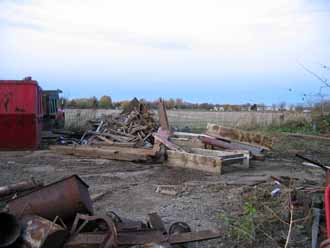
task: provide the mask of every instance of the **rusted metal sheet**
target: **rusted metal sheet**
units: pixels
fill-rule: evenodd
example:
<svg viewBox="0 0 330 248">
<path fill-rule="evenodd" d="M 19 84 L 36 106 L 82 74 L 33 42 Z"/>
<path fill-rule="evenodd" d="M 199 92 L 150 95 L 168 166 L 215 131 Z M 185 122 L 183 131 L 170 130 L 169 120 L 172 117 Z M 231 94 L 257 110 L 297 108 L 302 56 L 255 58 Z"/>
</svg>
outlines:
<svg viewBox="0 0 330 248">
<path fill-rule="evenodd" d="M 34 215 L 26 215 L 21 219 L 21 223 L 23 228 L 23 231 L 21 237 L 23 241 L 23 247 L 34 248 L 58 248 L 62 247 L 65 241 L 68 236 L 68 231 L 59 225 L 44 218 Z"/>
<path fill-rule="evenodd" d="M 88 190 L 88 186 L 81 178 L 76 175 L 74 175 L 48 185 L 47 185 L 42 188 L 25 195 L 12 200 L 8 202 L 8 207 L 10 212 L 18 216 L 21 216 L 29 214 L 33 215 L 34 214 L 49 219 L 53 219 L 58 216 L 64 220 L 69 220 L 73 219 L 77 213 L 93 214 L 92 202 Z"/>
<path fill-rule="evenodd" d="M 13 194 L 19 192 L 30 190 L 43 186 L 43 183 L 33 179 L 29 181 L 24 181 L 14 184 L 3 186 L 0 187 L 0 197 L 1 197 Z"/>
<path fill-rule="evenodd" d="M 164 130 L 170 131 L 170 127 L 167 115 L 166 108 L 164 101 L 160 98 L 159 101 L 159 119 L 160 127 Z"/>
<path fill-rule="evenodd" d="M 12 244 L 17 240 L 19 236 L 21 231 L 21 227 L 16 217 L 8 213 L 2 212 L 0 214 L 0 247 L 6 247 Z"/>
</svg>

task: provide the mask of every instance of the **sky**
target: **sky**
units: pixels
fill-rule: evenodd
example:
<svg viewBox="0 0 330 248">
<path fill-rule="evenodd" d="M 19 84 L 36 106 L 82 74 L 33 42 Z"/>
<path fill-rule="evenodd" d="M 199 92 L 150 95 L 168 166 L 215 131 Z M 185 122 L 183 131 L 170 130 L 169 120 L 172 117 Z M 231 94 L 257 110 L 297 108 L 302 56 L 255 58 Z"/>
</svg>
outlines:
<svg viewBox="0 0 330 248">
<path fill-rule="evenodd" d="M 65 97 L 71 98 L 109 95 L 116 101 L 137 97 L 151 100 L 159 97 L 170 98 L 181 98 L 193 102 L 232 103 L 261 103 L 270 104 L 284 101 L 291 104 L 303 102 L 303 96 L 316 94 L 322 85 L 318 79 L 302 68 L 301 64 L 323 77 L 330 79 L 330 68 L 325 69 L 322 65 L 330 66 L 330 1 L 324 0 L 138 0 L 0 0 L 0 79 L 21 79 L 26 76 L 31 76 L 45 89 L 62 89 Z M 323 89 L 324 94 L 330 94 L 330 89 Z"/>
</svg>

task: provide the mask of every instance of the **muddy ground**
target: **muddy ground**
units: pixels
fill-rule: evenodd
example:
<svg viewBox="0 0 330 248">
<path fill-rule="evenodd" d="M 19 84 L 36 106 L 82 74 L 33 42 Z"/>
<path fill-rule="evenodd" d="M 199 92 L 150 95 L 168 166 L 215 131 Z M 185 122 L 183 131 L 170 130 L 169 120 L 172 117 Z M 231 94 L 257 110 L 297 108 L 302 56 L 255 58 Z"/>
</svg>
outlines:
<svg viewBox="0 0 330 248">
<path fill-rule="evenodd" d="M 219 217 L 224 213 L 229 216 L 238 216 L 244 212 L 243 207 L 246 202 L 244 195 L 257 187 L 267 188 L 269 195 L 275 186 L 270 176 L 284 176 L 297 178 L 302 185 L 307 182 L 322 186 L 324 182 L 323 172 L 319 169 L 302 167 L 300 162 L 294 158 L 295 149 L 322 158 L 323 163 L 329 158 L 330 142 L 321 141 L 313 142 L 282 136 L 278 136 L 274 150 L 265 161 L 251 161 L 250 169 L 243 169 L 238 166 L 229 166 L 224 168 L 223 175 L 214 175 L 198 171 L 168 167 L 161 164 L 144 164 L 96 159 L 88 159 L 58 155 L 46 150 L 30 152 L 0 152 L 0 184 L 5 185 L 32 177 L 43 180 L 47 183 L 73 174 L 77 174 L 90 185 L 90 192 L 93 198 L 101 193 L 106 193 L 94 203 L 95 212 L 99 214 L 114 211 L 119 215 L 125 217 L 144 220 L 149 212 L 158 212 L 167 226 L 177 221 L 185 221 L 195 230 L 215 228 L 226 228 L 223 217 Z M 287 233 L 286 226 L 278 233 L 278 237 L 262 235 L 255 238 L 240 240 L 227 236 L 211 242 L 201 242 L 197 244 L 192 244 L 191 247 L 242 247 L 246 246 L 255 247 L 283 247 L 282 243 Z M 301 227 L 301 236 L 293 237 L 289 247 L 310 247 L 309 234 Z M 158 185 L 174 185 L 178 194 L 174 196 L 157 193 L 156 189 Z M 269 227 L 271 233 L 272 226 Z"/>
</svg>

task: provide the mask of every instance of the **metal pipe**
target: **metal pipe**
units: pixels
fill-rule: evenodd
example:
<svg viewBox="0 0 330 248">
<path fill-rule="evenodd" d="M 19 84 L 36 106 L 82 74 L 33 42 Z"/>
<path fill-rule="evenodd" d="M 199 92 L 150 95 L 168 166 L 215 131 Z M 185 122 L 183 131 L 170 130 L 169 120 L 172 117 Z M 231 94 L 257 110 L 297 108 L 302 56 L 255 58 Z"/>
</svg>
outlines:
<svg viewBox="0 0 330 248">
<path fill-rule="evenodd" d="M 20 235 L 21 231 L 21 227 L 18 221 L 14 215 L 8 213 L 2 212 L 0 214 L 0 247 L 6 247 L 12 244 L 17 240 Z"/>
<path fill-rule="evenodd" d="M 33 179 L 30 181 L 24 181 L 14 184 L 3 186 L 0 187 L 0 197 L 8 196 L 8 195 L 23 191 L 30 190 L 34 189 L 43 185 L 43 183 Z"/>
</svg>

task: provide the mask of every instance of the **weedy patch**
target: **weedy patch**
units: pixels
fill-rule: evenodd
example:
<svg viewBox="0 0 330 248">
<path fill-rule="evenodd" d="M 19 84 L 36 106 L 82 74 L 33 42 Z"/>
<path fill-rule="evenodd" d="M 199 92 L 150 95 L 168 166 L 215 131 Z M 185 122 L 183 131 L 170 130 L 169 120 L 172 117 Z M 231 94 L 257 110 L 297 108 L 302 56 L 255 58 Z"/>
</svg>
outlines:
<svg viewBox="0 0 330 248">
<path fill-rule="evenodd" d="M 288 247 L 288 243 L 292 247 L 306 247 L 300 243 L 309 239 L 304 226 L 308 222 L 309 214 L 305 215 L 297 205 L 293 204 L 293 199 L 296 194 L 295 188 L 291 183 L 287 186 L 283 184 L 279 185 L 275 185 L 270 183 L 266 183 L 252 188 L 247 188 L 243 194 L 242 214 L 234 214 L 222 212 L 217 216 L 224 222 L 226 230 L 226 238 L 233 240 L 242 247 Z M 272 196 L 271 192 L 278 187 L 277 194 Z"/>
</svg>

